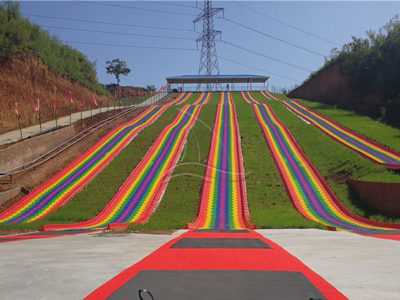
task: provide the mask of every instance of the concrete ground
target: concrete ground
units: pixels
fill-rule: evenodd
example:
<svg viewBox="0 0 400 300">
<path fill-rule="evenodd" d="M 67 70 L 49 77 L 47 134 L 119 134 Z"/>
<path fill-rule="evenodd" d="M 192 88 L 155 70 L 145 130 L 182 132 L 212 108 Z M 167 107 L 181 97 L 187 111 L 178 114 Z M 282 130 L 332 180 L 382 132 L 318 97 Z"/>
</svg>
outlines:
<svg viewBox="0 0 400 300">
<path fill-rule="evenodd" d="M 329 282 L 350 299 L 366 300 L 371 299 L 400 299 L 400 243 L 397 241 L 380 239 L 344 232 L 327 231 L 315 229 L 288 229 L 286 230 L 256 230 L 261 234 L 281 246 Z"/>
<path fill-rule="evenodd" d="M 178 231 L 171 235 L 135 234 L 104 234 L 98 233 L 14 242 L 0 244 L 0 299 L 81 299 L 101 285 L 130 266 L 139 261 L 174 237 L 178 236 L 184 231 Z"/>
<path fill-rule="evenodd" d="M 169 235 L 137 234 L 103 234 L 99 233 L 44 239 L 30 240 L 0 244 L 0 299 L 81 299 L 114 276 L 135 263 L 168 241 L 185 231 L 181 230 Z M 370 238 L 343 232 L 334 232 L 312 229 L 289 229 L 285 230 L 256 230 L 261 234 L 278 244 L 298 258 L 351 299 L 399 299 L 400 291 L 400 243 L 396 241 Z"/>
</svg>

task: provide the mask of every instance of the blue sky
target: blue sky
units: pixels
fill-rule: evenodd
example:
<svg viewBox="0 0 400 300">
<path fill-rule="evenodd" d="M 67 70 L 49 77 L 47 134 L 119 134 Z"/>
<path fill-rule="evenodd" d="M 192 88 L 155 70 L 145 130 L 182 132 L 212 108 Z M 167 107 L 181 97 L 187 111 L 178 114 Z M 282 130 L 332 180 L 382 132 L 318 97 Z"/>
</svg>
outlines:
<svg viewBox="0 0 400 300">
<path fill-rule="evenodd" d="M 103 83 L 115 82 L 115 78 L 105 72 L 105 61 L 118 57 L 126 61 L 132 70 L 130 75 L 121 79 L 121 85 L 145 86 L 151 83 L 159 87 L 165 83 L 165 77 L 186 74 L 197 74 L 199 65 L 200 51 L 196 50 L 196 39 L 199 33 L 193 31 L 193 19 L 201 10 L 195 7 L 196 1 L 121 1 L 91 3 L 82 1 L 23 1 L 21 5 L 21 12 L 28 15 L 30 20 L 42 26 L 52 34 L 83 53 L 92 61 L 96 61 L 99 81 Z M 396 14 L 400 12 L 400 2 L 385 2 L 305 1 L 245 1 L 238 3 L 227 1 L 213 2 L 214 7 L 225 7 L 225 17 L 231 20 L 328 57 L 332 48 L 338 47 L 350 41 L 352 36 L 365 37 L 365 30 L 377 30 Z M 221 18 L 215 18 L 215 28 L 222 31 L 223 40 L 305 69 L 314 71 L 324 64 L 324 57 L 294 47 L 241 27 Z M 220 59 L 219 63 L 221 74 L 257 74 L 270 76 L 270 85 L 289 88 L 307 78 L 310 72 L 250 53 L 217 41 L 217 52 L 221 57 L 259 68 L 255 69 Z M 101 22 L 181 29 L 180 31 L 83 22 L 45 18 L 31 15 L 49 16 Z M 269 18 L 271 17 L 331 41 L 315 38 Z M 118 47 L 116 45 L 170 48 L 178 48 L 183 50 Z M 81 31 L 86 30 L 116 32 L 120 35 Z M 134 36 L 135 34 L 164 36 L 169 38 Z M 92 43 L 112 45 L 89 45 L 84 43 Z M 201 24 L 197 24 L 196 30 L 201 31 Z M 203 1 L 197 1 L 200 8 Z M 79 30 L 68 30 L 64 28 L 74 28 Z M 284 76 L 272 75 L 266 72 L 278 74 Z M 165 13 L 160 11 L 168 11 L 173 13 Z"/>
</svg>

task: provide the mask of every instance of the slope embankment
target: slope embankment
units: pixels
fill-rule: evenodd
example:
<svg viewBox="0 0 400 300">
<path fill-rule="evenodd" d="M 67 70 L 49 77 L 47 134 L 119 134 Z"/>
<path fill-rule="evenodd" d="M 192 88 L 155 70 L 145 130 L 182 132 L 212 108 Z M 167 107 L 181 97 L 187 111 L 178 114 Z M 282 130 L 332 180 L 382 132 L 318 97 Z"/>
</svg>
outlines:
<svg viewBox="0 0 400 300">
<path fill-rule="evenodd" d="M 385 99 L 384 95 L 377 93 L 373 93 L 365 94 L 357 92 L 357 89 L 352 84 L 352 79 L 348 76 L 342 73 L 341 68 L 339 63 L 333 63 L 333 64 L 321 70 L 307 81 L 297 88 L 292 91 L 287 95 L 291 98 L 299 98 L 326 103 L 330 105 L 349 110 L 353 110 L 359 113 L 375 118 L 379 118 L 380 108 L 385 106 Z M 387 110 L 386 113 L 387 119 L 390 120 L 392 115 L 400 115 L 400 107 L 395 108 L 397 109 Z"/>
<path fill-rule="evenodd" d="M 55 99 L 57 104 L 57 115 L 58 117 L 70 114 L 70 103 L 68 99 L 68 94 L 70 91 L 73 99 L 72 108 L 72 112 L 80 111 L 85 103 L 86 109 L 89 109 L 93 95 L 95 95 L 97 102 L 105 105 L 106 101 L 106 96 L 98 95 L 81 84 L 59 76 L 50 71 L 39 59 L 31 57 L 19 58 L 15 58 L 8 60 L 0 60 L 0 134 L 18 128 L 18 121 L 14 113 L 15 103 L 18 102 L 18 110 L 21 117 L 21 121 L 22 127 L 38 124 L 38 113 L 35 111 L 36 99 L 40 99 L 41 118 L 42 122 L 48 121 L 54 119 L 54 112 L 53 105 Z"/>
</svg>

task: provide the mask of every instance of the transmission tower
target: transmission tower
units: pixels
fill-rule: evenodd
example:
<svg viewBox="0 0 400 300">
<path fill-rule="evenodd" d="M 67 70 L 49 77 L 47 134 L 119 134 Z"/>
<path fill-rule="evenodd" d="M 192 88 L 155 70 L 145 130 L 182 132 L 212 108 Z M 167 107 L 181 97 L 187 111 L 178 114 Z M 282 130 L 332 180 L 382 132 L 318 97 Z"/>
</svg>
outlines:
<svg viewBox="0 0 400 300">
<path fill-rule="evenodd" d="M 201 42 L 201 53 L 199 69 L 199 75 L 211 75 L 214 71 L 217 76 L 220 72 L 218 62 L 216 49 L 215 42 L 215 37 L 221 34 L 221 31 L 214 30 L 214 21 L 213 16 L 225 10 L 222 8 L 212 8 L 212 0 L 204 0 L 204 8 L 200 15 L 196 17 L 193 21 L 194 25 L 195 24 L 200 21 L 203 21 L 203 29 L 201 34 L 196 41 L 197 43 Z M 211 90 L 213 84 L 207 84 L 207 89 Z M 198 88 L 199 90 L 200 86 L 199 84 Z"/>
</svg>

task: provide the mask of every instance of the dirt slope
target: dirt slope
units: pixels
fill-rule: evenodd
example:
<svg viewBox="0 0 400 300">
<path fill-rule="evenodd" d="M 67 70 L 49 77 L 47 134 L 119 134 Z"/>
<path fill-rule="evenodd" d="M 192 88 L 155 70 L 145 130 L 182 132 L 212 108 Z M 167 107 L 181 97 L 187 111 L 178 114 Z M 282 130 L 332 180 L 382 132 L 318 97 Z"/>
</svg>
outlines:
<svg viewBox="0 0 400 300">
<path fill-rule="evenodd" d="M 288 96 L 292 98 L 301 98 L 309 100 L 321 102 L 332 105 L 336 105 L 341 108 L 350 110 L 354 110 L 362 114 L 371 115 L 371 112 L 379 112 L 379 107 L 383 106 L 383 96 L 376 94 L 370 94 L 364 95 L 357 93 L 353 87 L 351 86 L 350 79 L 341 73 L 339 64 L 332 64 L 332 65 L 322 70 L 314 77 L 304 84 L 290 92 Z"/>
<path fill-rule="evenodd" d="M 68 115 L 70 110 L 70 104 L 68 100 L 68 92 L 71 91 L 74 102 L 73 105 L 73 111 L 78 111 L 81 109 L 83 100 L 86 99 L 86 108 L 90 107 L 90 101 L 92 98 L 93 92 L 78 83 L 74 83 L 65 78 L 60 77 L 49 71 L 45 65 L 39 60 L 34 58 L 15 59 L 6 61 L 0 60 L 0 133 L 12 130 L 18 128 L 18 122 L 14 113 L 14 104 L 17 100 L 23 128 L 38 123 L 38 114 L 34 112 L 35 103 L 37 98 L 40 98 L 42 122 L 54 119 L 53 108 L 53 99 L 57 98 L 57 116 Z M 102 100 L 104 106 L 106 104 L 106 97 L 96 95 L 97 101 Z"/>
</svg>

